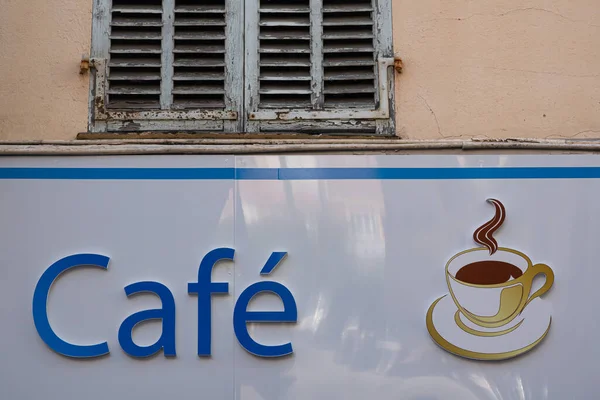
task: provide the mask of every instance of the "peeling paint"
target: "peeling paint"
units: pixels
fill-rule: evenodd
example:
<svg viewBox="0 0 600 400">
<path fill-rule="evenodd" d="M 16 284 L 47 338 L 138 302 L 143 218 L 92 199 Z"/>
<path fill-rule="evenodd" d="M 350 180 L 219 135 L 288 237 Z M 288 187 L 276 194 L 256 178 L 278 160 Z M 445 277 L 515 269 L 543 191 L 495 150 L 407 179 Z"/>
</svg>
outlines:
<svg viewBox="0 0 600 400">
<path fill-rule="evenodd" d="M 341 120 L 364 119 L 374 120 L 379 119 L 386 120 L 390 119 L 390 92 L 389 87 L 390 83 L 389 74 L 390 69 L 396 64 L 394 58 L 380 58 L 378 62 L 379 88 L 379 100 L 378 108 L 373 110 L 349 109 L 345 109 L 322 111 L 287 110 L 283 111 L 278 110 L 268 111 L 263 110 L 254 112 L 250 114 L 249 119 L 257 121 L 285 121 L 294 120 L 298 121 L 311 120 Z"/>
</svg>

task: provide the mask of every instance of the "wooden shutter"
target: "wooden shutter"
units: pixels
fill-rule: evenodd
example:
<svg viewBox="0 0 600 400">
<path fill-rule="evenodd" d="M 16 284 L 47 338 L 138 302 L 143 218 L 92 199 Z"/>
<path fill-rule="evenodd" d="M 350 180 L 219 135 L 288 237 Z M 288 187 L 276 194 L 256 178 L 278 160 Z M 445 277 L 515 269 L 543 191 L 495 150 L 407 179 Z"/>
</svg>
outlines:
<svg viewBox="0 0 600 400">
<path fill-rule="evenodd" d="M 391 12 L 389 0 L 246 0 L 246 77 L 248 82 L 245 102 L 248 116 L 247 131 L 299 131 L 319 133 L 393 134 L 393 82 L 387 75 L 392 65 L 391 26 Z"/>
<path fill-rule="evenodd" d="M 226 132 L 299 131 L 322 133 L 393 133 L 393 85 L 388 73 L 392 64 L 391 27 L 391 0 L 194 0 L 94 0 L 92 51 L 92 65 L 95 71 L 90 89 L 90 132 L 159 130 L 164 131 L 182 130 Z"/>
<path fill-rule="evenodd" d="M 184 130 L 234 132 L 242 129 L 243 122 L 241 118 L 243 89 L 243 64 L 239 61 L 243 56 L 243 10 L 239 0 L 106 0 L 95 0 L 92 56 L 97 75 L 93 76 L 90 130 L 98 132 L 155 130 L 168 131 Z"/>
</svg>

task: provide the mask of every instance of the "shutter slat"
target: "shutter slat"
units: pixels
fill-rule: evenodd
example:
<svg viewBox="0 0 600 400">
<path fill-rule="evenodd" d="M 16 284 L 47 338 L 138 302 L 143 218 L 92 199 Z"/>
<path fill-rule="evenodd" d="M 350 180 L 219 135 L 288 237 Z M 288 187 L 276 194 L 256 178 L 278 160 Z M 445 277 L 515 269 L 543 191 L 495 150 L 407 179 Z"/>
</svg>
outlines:
<svg viewBox="0 0 600 400">
<path fill-rule="evenodd" d="M 187 72 L 189 73 L 176 72 L 172 80 L 189 81 L 202 80 L 204 81 L 213 80 L 217 81 L 224 80 L 225 76 L 223 73 L 197 73 Z"/>
<path fill-rule="evenodd" d="M 349 25 L 360 26 L 369 26 L 373 25 L 373 21 L 369 18 L 363 17 L 350 17 L 346 18 L 336 18 L 335 20 L 325 21 L 323 22 L 323 26 L 345 26 Z"/>
<path fill-rule="evenodd" d="M 327 81 L 353 80 L 363 80 L 368 79 L 375 80 L 375 75 L 371 72 L 349 72 L 345 73 L 341 72 L 339 73 L 326 73 L 324 79 Z"/>
<path fill-rule="evenodd" d="M 226 16 L 226 0 L 212 0 L 202 2 L 210 4 L 199 5 L 194 3 L 203 3 L 195 0 L 175 0 L 173 64 L 173 106 L 177 109 L 198 108 L 221 109 L 225 108 L 225 83 L 226 29 L 227 25 Z"/>
<path fill-rule="evenodd" d="M 323 0 L 323 37 L 324 103 L 325 108 L 362 108 L 375 109 L 376 77 L 374 15 L 372 0 Z"/>
<path fill-rule="evenodd" d="M 266 62 L 261 62 L 261 67 L 291 67 L 289 66 L 296 67 L 310 67 L 311 64 L 310 61 L 264 61 Z"/>
<path fill-rule="evenodd" d="M 259 108 L 274 109 L 296 109 L 309 108 L 311 105 L 310 95 L 297 95 L 287 94 L 285 95 L 264 95 L 260 97 Z"/>
<path fill-rule="evenodd" d="M 324 90 L 324 94 L 341 94 L 362 93 L 374 93 L 375 89 L 373 85 L 365 84 L 352 84 L 344 83 L 348 86 L 335 86 L 337 87 L 330 86 Z"/>
<path fill-rule="evenodd" d="M 212 14 L 219 13 L 223 14 L 226 12 L 224 4 L 223 6 L 216 5 L 175 5 L 175 12 L 180 14 L 189 13 L 199 13 L 197 14 L 203 13 Z"/>
<path fill-rule="evenodd" d="M 157 5 L 157 6 L 138 4 L 125 4 L 123 5 L 117 5 L 112 7 L 113 13 L 137 13 L 158 14 L 162 14 L 162 7 Z"/>
<path fill-rule="evenodd" d="M 133 87 L 129 88 L 123 88 L 109 89 L 108 93 L 111 94 L 137 94 L 141 95 L 160 94 L 160 88 L 138 88 Z"/>
<path fill-rule="evenodd" d="M 285 53 L 310 54 L 311 51 L 308 42 L 305 47 L 300 47 L 291 45 L 269 46 L 270 47 L 264 46 L 259 49 L 259 53 L 272 53 L 276 54 Z"/>
<path fill-rule="evenodd" d="M 161 67 L 160 59 L 140 58 L 119 59 L 117 60 L 113 57 L 108 65 L 111 67 Z"/>
<path fill-rule="evenodd" d="M 161 81 L 161 76 L 159 71 L 142 72 L 136 71 L 132 72 L 128 69 L 126 70 L 120 70 L 122 72 L 118 72 L 119 70 L 115 70 L 111 71 L 109 79 L 111 81 L 128 81 L 132 80 L 141 81 Z"/>
<path fill-rule="evenodd" d="M 162 52 L 161 50 L 151 49 L 128 49 L 124 48 L 126 49 L 111 49 L 110 52 L 112 54 L 161 54 Z"/>
<path fill-rule="evenodd" d="M 110 99 L 110 109 L 123 109 L 146 110 L 160 109 L 160 104 L 159 95 L 145 95 L 147 96 L 139 95 L 113 95 L 109 97 Z"/>
<path fill-rule="evenodd" d="M 341 32 L 323 33 L 323 39 L 373 39 L 374 37 L 373 33 L 365 32 L 353 32 L 349 30 L 348 32 Z"/>
<path fill-rule="evenodd" d="M 269 4 L 267 3 L 262 5 L 259 11 L 261 14 L 276 13 L 308 13 L 311 11 L 305 7 L 301 6 L 286 4 Z"/>
<path fill-rule="evenodd" d="M 161 41 L 162 37 L 160 33 L 148 31 L 141 32 L 125 33 L 114 33 L 109 36 L 110 39 L 117 40 L 157 40 Z"/>
<path fill-rule="evenodd" d="M 341 45 L 333 45 L 329 44 L 323 48 L 323 53 L 348 53 L 357 52 L 374 53 L 374 48 L 371 44 L 349 43 L 345 43 Z"/>
<path fill-rule="evenodd" d="M 266 76 L 264 75 L 259 77 L 260 80 L 269 81 L 310 81 L 312 78 L 309 76 Z"/>
<path fill-rule="evenodd" d="M 174 67 L 221 67 L 225 66 L 224 60 L 197 59 L 181 59 L 173 63 Z"/>
<path fill-rule="evenodd" d="M 202 95 L 180 95 L 174 96 L 173 108 L 177 110 L 194 109 L 223 109 L 225 105 L 224 101 L 220 99 L 224 96 L 222 95 L 209 95 L 206 94 Z"/>
<path fill-rule="evenodd" d="M 183 44 L 178 44 L 174 49 L 174 53 L 225 53 L 225 47 L 223 46 L 215 45 L 213 46 L 209 44 L 205 45 Z"/>
<path fill-rule="evenodd" d="M 370 12 L 374 11 L 372 6 L 364 2 L 353 3 L 351 2 L 347 2 L 343 4 L 328 4 L 323 7 L 323 13 L 331 13 L 362 12 Z"/>
<path fill-rule="evenodd" d="M 115 40 L 111 46 L 110 53 L 120 54 L 145 54 L 159 54 L 163 52 L 159 43 L 147 42 L 135 43 L 135 44 L 130 41 L 119 41 Z"/>
<path fill-rule="evenodd" d="M 310 72 L 306 69 L 290 68 L 285 70 L 278 68 L 265 68 L 267 67 L 261 69 L 261 72 L 259 78 L 260 80 L 273 81 L 285 81 L 289 80 L 294 81 L 294 80 L 307 81 L 311 80 Z"/>
<path fill-rule="evenodd" d="M 259 35 L 259 38 L 261 41 L 266 40 L 294 40 L 298 39 L 305 40 L 310 40 L 311 38 L 309 33 L 303 34 L 298 34 L 290 32 L 273 32 L 275 33 L 263 34 Z"/>
<path fill-rule="evenodd" d="M 226 26 L 225 20 L 216 18 L 215 19 L 209 18 L 198 19 L 190 18 L 180 18 L 174 22 L 174 26 Z"/>
<path fill-rule="evenodd" d="M 260 26 L 279 27 L 297 27 L 310 26 L 310 22 L 305 22 L 283 21 L 274 21 L 272 22 L 268 21 L 266 22 L 262 22 L 258 25 Z"/>
<path fill-rule="evenodd" d="M 331 67 L 352 66 L 370 66 L 374 67 L 374 61 L 357 60 L 339 59 L 335 59 L 331 61 L 325 61 L 324 64 L 325 67 Z"/>
<path fill-rule="evenodd" d="M 263 89 L 259 90 L 260 95 L 261 94 L 275 94 L 279 95 L 290 94 L 310 94 L 313 92 L 309 89 L 288 89 L 284 88 L 282 89 Z"/>
<path fill-rule="evenodd" d="M 162 21 L 157 21 L 153 19 L 144 19 L 131 17 L 129 18 L 114 18 L 111 23 L 112 27 L 118 26 L 123 27 L 162 27 Z"/>
<path fill-rule="evenodd" d="M 173 94 L 224 94 L 225 92 L 224 87 L 210 86 L 180 86 L 173 90 Z"/>
<path fill-rule="evenodd" d="M 259 21 L 259 26 L 310 26 L 310 20 L 308 15 L 293 15 L 290 17 L 287 16 L 290 14 L 267 14 L 262 17 L 260 23 Z M 287 18 L 282 18 L 283 15 Z"/>
<path fill-rule="evenodd" d="M 173 36 L 175 40 L 225 40 L 226 38 L 224 33 L 209 33 L 187 32 L 183 32 L 181 33 L 177 33 Z"/>
</svg>

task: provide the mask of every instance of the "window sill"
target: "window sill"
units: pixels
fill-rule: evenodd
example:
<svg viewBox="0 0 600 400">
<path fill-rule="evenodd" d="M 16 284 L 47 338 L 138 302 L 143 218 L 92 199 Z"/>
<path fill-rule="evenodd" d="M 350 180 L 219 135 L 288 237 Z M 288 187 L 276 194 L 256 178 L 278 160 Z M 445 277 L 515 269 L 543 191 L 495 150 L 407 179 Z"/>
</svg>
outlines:
<svg viewBox="0 0 600 400">
<path fill-rule="evenodd" d="M 392 135 L 358 134 L 331 133 L 315 134 L 285 132 L 279 133 L 225 133 L 221 132 L 217 133 L 195 132 L 164 132 L 156 131 L 154 132 L 122 132 L 100 133 L 85 132 L 77 134 L 77 140 L 176 140 L 180 141 L 185 140 L 206 140 L 210 139 L 219 140 L 241 141 L 252 140 L 278 140 L 289 139 L 313 141 L 330 140 L 340 141 L 349 140 L 363 140 L 370 141 L 375 140 L 396 141 L 402 138 Z"/>
<path fill-rule="evenodd" d="M 257 139 L 253 134 L 251 138 L 241 138 L 226 139 L 221 134 L 219 138 L 191 139 L 132 139 L 110 140 L 35 141 L 0 141 L 0 156 L 42 156 L 49 155 L 74 156 L 91 155 L 182 154 L 271 154 L 294 153 L 387 153 L 398 154 L 448 151 L 452 153 L 461 152 L 482 152 L 505 153 L 542 151 L 546 153 L 585 152 L 600 153 L 600 141 L 579 141 L 559 139 L 555 140 L 542 139 L 538 140 L 527 139 L 455 140 L 402 140 L 398 138 L 390 139 L 303 139 L 295 138 Z"/>
</svg>

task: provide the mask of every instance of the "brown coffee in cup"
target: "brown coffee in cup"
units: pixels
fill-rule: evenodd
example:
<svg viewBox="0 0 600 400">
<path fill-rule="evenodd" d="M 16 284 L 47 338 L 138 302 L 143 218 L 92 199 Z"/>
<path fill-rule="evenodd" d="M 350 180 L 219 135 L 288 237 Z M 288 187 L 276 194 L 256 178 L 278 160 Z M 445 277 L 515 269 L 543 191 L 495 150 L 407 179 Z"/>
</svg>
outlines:
<svg viewBox="0 0 600 400">
<path fill-rule="evenodd" d="M 503 261 L 487 260 L 479 261 L 463 266 L 455 275 L 456 279 L 466 283 L 481 285 L 489 285 L 505 283 L 512 279 L 516 279 L 522 276 L 523 273 L 521 269 L 514 265 Z"/>
</svg>

